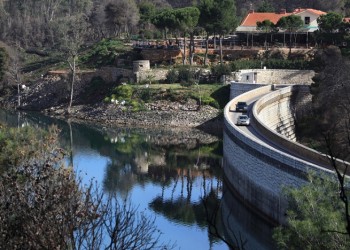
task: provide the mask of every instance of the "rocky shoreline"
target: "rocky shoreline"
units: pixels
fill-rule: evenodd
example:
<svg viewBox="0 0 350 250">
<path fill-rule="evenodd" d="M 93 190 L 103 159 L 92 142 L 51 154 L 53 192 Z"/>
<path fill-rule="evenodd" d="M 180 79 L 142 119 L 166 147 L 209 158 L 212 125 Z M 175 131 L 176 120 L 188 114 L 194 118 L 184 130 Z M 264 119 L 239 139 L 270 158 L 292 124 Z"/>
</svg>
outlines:
<svg viewBox="0 0 350 250">
<path fill-rule="evenodd" d="M 127 107 L 113 103 L 99 102 L 92 104 L 80 104 L 79 93 L 82 92 L 83 86 L 77 85 L 76 90 L 75 103 L 79 103 L 71 107 L 71 112 L 67 116 L 67 96 L 65 98 L 66 88 L 63 81 L 51 78 L 45 78 L 35 84 L 33 88 L 29 87 L 22 92 L 20 110 L 29 111 L 37 111 L 51 117 L 66 119 L 73 119 L 78 121 L 102 124 L 109 127 L 121 125 L 127 125 L 141 127 L 198 128 L 207 132 L 214 133 L 221 133 L 222 129 L 222 111 L 207 105 L 203 105 L 199 107 L 196 101 L 191 99 L 184 103 L 173 102 L 166 100 L 160 100 L 145 104 L 145 110 L 139 111 L 130 111 Z M 5 109 L 16 109 L 17 103 L 17 96 L 15 95 L 8 98 L 1 98 L 0 102 L 0 106 Z"/>
<path fill-rule="evenodd" d="M 59 118 L 72 119 L 85 122 L 102 124 L 111 127 L 121 125 L 127 125 L 139 127 L 146 127 L 189 128 L 197 128 L 210 133 L 220 133 L 222 129 L 221 111 L 210 106 L 203 106 L 198 110 L 148 110 L 135 112 L 122 110 L 117 108 L 113 104 L 99 103 L 91 106 L 87 105 L 81 105 L 73 106 L 69 115 L 67 117 L 65 107 L 53 107 L 43 111 L 44 114 L 53 117 Z"/>
</svg>

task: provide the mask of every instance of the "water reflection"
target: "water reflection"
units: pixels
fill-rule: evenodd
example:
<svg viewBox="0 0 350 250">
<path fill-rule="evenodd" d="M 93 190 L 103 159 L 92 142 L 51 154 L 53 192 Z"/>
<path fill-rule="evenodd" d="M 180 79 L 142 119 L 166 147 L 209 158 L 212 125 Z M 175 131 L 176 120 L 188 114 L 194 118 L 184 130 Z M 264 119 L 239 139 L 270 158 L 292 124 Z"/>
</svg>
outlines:
<svg viewBox="0 0 350 250">
<path fill-rule="evenodd" d="M 134 204 L 144 211 L 157 218 L 157 225 L 163 233 L 162 240 L 176 242 L 178 249 L 228 249 L 227 245 L 218 238 L 208 232 L 214 229 L 208 225 L 208 218 L 215 227 L 216 233 L 223 236 L 232 245 L 247 249 L 274 249 L 274 245 L 271 237 L 273 224 L 271 225 L 245 207 L 244 202 L 238 199 L 222 180 L 222 141 L 218 138 L 196 131 L 130 128 L 115 128 L 99 127 L 53 119 L 33 113 L 11 113 L 0 110 L 0 121 L 15 127 L 29 126 L 47 126 L 55 123 L 62 130 L 61 137 L 62 144 L 71 154 L 69 160 L 80 171 L 86 173 L 86 179 L 95 178 L 103 187 L 105 192 L 116 193 L 124 197 L 131 197 Z"/>
<path fill-rule="evenodd" d="M 217 208 L 220 202 L 222 189 L 221 164 L 222 154 L 222 143 L 220 139 L 197 131 L 127 128 L 114 128 L 98 127 L 53 119 L 33 113 L 12 114 L 0 110 L 0 120 L 12 126 L 47 126 L 55 123 L 61 130 L 61 143 L 70 153 L 68 161 L 74 164 L 78 171 L 87 173 L 87 178 L 96 178 L 101 184 L 106 192 L 116 193 L 126 197 L 131 197 L 134 204 L 151 215 L 156 215 L 158 228 L 164 233 L 162 240 L 176 242 L 178 249 L 227 249 L 226 245 L 218 239 L 209 234 L 206 219 L 206 215 L 211 208 Z M 203 207 L 203 196 L 211 206 Z"/>
<path fill-rule="evenodd" d="M 222 217 L 224 224 L 225 237 L 232 243 L 241 247 L 239 248 L 242 249 L 244 244 L 244 249 L 252 250 L 257 249 L 262 250 L 277 249 L 272 238 L 272 231 L 275 225 L 271 222 L 261 217 L 257 212 L 250 209 L 244 205 L 244 200 L 240 199 L 239 195 L 235 193 L 235 191 L 230 188 L 228 184 L 224 180 L 223 187 L 223 194 L 221 206 Z"/>
</svg>

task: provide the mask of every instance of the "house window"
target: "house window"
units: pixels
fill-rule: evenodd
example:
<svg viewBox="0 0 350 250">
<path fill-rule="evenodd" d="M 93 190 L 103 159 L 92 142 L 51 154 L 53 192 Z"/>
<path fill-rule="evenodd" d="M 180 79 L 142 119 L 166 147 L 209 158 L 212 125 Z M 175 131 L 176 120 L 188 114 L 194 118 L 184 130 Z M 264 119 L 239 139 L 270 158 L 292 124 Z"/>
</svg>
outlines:
<svg viewBox="0 0 350 250">
<path fill-rule="evenodd" d="M 305 17 L 304 22 L 306 25 L 310 24 L 310 17 Z"/>
</svg>

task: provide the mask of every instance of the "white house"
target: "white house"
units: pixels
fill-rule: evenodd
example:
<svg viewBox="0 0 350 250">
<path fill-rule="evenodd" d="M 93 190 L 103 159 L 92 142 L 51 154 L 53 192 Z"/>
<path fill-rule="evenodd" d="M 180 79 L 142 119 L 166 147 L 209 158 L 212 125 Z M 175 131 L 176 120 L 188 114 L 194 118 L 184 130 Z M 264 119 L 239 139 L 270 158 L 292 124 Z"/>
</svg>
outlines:
<svg viewBox="0 0 350 250">
<path fill-rule="evenodd" d="M 254 10 L 249 11 L 249 12 L 238 27 L 237 26 L 236 32 L 263 32 L 256 29 L 257 28 L 256 22 L 261 22 L 265 20 L 269 20 L 273 23 L 276 24 L 281 17 L 292 15 L 296 15 L 300 16 L 304 23 L 304 27 L 297 31 L 303 33 L 309 32 L 313 32 L 318 29 L 317 18 L 328 13 L 321 11 L 313 9 L 303 9 L 299 8 L 289 13 L 284 9 L 277 13 L 258 12 L 254 12 Z"/>
</svg>

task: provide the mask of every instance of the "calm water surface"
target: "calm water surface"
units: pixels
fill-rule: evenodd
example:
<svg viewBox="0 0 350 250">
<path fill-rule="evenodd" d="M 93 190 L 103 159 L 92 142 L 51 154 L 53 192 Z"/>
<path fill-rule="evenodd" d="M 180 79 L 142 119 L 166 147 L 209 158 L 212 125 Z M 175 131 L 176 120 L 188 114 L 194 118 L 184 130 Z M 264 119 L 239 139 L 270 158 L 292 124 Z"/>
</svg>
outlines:
<svg viewBox="0 0 350 250">
<path fill-rule="evenodd" d="M 222 162 L 222 142 L 220 138 L 196 131 L 152 129 L 118 128 L 113 129 L 66 122 L 35 114 L 26 113 L 21 115 L 7 112 L 0 110 L 0 121 L 13 126 L 46 126 L 54 123 L 62 129 L 61 138 L 62 144 L 68 149 L 72 148 L 74 167 L 83 177 L 86 182 L 94 178 L 103 188 L 104 192 L 116 192 L 123 197 L 129 197 L 134 205 L 151 216 L 155 216 L 158 229 L 162 232 L 161 241 L 175 243 L 175 249 L 229 249 L 225 243 L 218 238 L 209 234 L 208 229 L 206 211 L 218 207 L 221 201 L 222 211 L 217 218 L 219 232 L 229 240 L 234 241 L 233 233 L 246 241 L 245 249 L 271 249 L 271 227 L 252 214 L 233 197 L 226 195 L 223 199 Z M 210 205 L 206 210 L 201 201 L 202 198 L 208 198 Z M 255 232 L 257 228 L 261 229 Z"/>
</svg>

